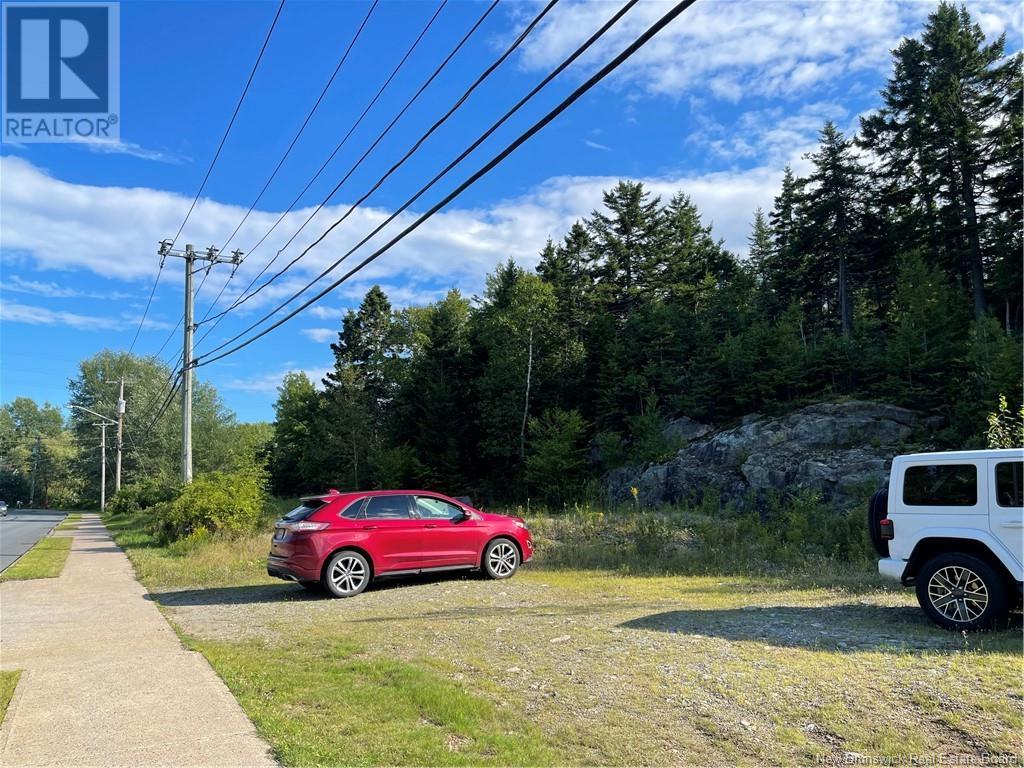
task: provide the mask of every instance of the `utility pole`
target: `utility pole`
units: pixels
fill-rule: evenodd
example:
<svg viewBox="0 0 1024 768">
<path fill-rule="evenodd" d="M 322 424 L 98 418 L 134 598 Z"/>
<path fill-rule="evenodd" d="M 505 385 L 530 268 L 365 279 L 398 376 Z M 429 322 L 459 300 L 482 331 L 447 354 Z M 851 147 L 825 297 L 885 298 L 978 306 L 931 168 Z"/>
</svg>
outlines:
<svg viewBox="0 0 1024 768">
<path fill-rule="evenodd" d="M 100 502 L 100 508 L 101 514 L 105 509 L 106 470 L 105 445 L 106 447 L 106 427 L 114 422 L 98 422 L 93 425 L 101 426 L 101 479 Z"/>
<path fill-rule="evenodd" d="M 123 439 L 123 424 L 126 407 L 124 396 L 124 385 L 125 381 L 123 376 L 121 376 L 119 386 L 119 395 L 117 403 L 117 429 L 116 452 L 115 493 L 116 494 L 120 491 L 121 487 L 122 457 Z"/>
<path fill-rule="evenodd" d="M 118 422 L 103 415 L 82 406 L 71 404 L 69 407 L 86 412 L 103 420 L 99 422 L 94 422 L 94 426 L 101 426 L 101 477 L 100 502 L 101 512 L 105 510 L 106 468 L 105 445 L 106 447 L 106 426 L 116 426 Z"/>
<path fill-rule="evenodd" d="M 213 265 L 220 263 L 231 263 L 235 270 L 241 262 L 242 252 L 237 250 L 232 253 L 230 258 L 220 256 L 218 249 L 211 245 L 204 253 L 197 252 L 192 244 L 186 245 L 184 251 L 172 249 L 173 241 L 165 240 L 159 244 L 158 253 L 163 260 L 168 256 L 183 258 L 185 266 L 184 329 L 182 371 L 182 478 L 185 485 L 192 481 L 192 399 L 194 362 L 193 355 L 194 311 L 193 276 L 198 271 L 211 269 Z M 197 261 L 207 263 L 197 269 L 194 265 Z"/>
<path fill-rule="evenodd" d="M 29 508 L 34 508 L 34 499 L 36 483 L 36 479 L 38 466 L 38 459 L 41 441 L 41 435 L 37 435 L 35 445 L 33 449 L 33 463 L 30 487 L 30 493 Z"/>
</svg>

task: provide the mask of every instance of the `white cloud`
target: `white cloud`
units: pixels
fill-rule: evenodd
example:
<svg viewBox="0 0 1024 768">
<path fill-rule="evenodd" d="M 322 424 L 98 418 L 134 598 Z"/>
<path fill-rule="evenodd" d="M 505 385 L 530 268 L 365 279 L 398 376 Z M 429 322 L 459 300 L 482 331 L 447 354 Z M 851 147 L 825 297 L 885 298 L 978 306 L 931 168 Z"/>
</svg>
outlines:
<svg viewBox="0 0 1024 768">
<path fill-rule="evenodd" d="M 141 159 L 178 165 L 187 162 L 190 158 L 167 151 L 147 148 L 133 142 L 126 142 L 122 140 L 98 137 L 77 137 L 69 139 L 69 143 L 81 144 L 86 147 L 89 151 L 100 154 L 121 154 Z"/>
<path fill-rule="evenodd" d="M 451 209 L 441 212 L 335 292 L 334 302 L 317 305 L 314 316 L 339 323 L 345 307 L 355 307 L 371 284 L 381 283 L 397 307 L 440 299 L 449 287 L 458 287 L 469 296 L 482 290 L 485 275 L 509 256 L 526 265 L 533 265 L 547 237 L 560 238 L 574 221 L 601 206 L 602 192 L 620 180 L 613 176 L 553 177 L 518 197 L 500 201 L 485 209 Z M 175 231 L 191 200 L 153 189 L 87 186 L 56 179 L 19 157 L 0 157 L 4 183 L 0 189 L 0 254 L 5 262 L 32 262 L 42 270 L 89 270 L 104 278 L 136 282 L 140 296 L 148 290 L 157 262 L 156 241 Z M 782 163 L 748 169 L 700 174 L 680 174 L 642 179 L 653 191 L 666 197 L 680 190 L 689 193 L 729 247 L 744 252 L 752 211 L 758 206 L 769 207 L 778 187 Z M 250 314 L 288 298 L 388 215 L 385 210 L 360 209 L 283 277 L 238 309 L 240 314 Z M 179 243 L 214 244 L 232 230 L 244 211 L 240 208 L 202 199 Z M 237 295 L 310 212 L 293 211 L 258 251 L 250 254 L 226 287 L 220 308 Z M 276 270 L 347 209 L 344 205 L 325 208 L 275 266 Z M 331 275 L 339 276 L 414 218 L 405 213 Z M 230 268 L 214 268 L 197 301 L 197 317 L 202 318 L 210 302 L 229 278 Z M 254 243 L 278 216 L 272 212 L 253 212 L 239 236 L 241 244 Z M 181 260 L 169 259 L 160 284 L 168 288 L 181 285 Z M 125 255 L 112 261 L 110 253 Z"/>
<path fill-rule="evenodd" d="M 230 378 L 218 383 L 218 388 L 224 390 L 235 390 L 263 394 L 275 394 L 280 386 L 285 375 L 289 373 L 304 373 L 318 389 L 322 389 L 322 380 L 331 369 L 327 367 L 304 368 L 292 362 L 286 362 L 279 369 L 245 377 Z"/>
<path fill-rule="evenodd" d="M 761 164 L 781 167 L 788 163 L 796 169 L 804 167 L 803 155 L 816 148 L 819 132 L 827 120 L 831 120 L 851 137 L 859 127 L 857 116 L 851 116 L 848 109 L 835 102 L 815 102 L 806 104 L 795 110 L 786 110 L 779 106 L 743 112 L 728 126 L 703 116 L 698 116 L 698 128 L 688 136 L 687 141 L 708 148 L 713 155 L 729 162 L 755 160 Z"/>
<path fill-rule="evenodd" d="M 624 64 L 611 81 L 619 87 L 673 97 L 709 91 L 719 99 L 735 102 L 752 96 L 791 97 L 830 85 L 846 74 L 868 71 L 887 73 L 890 67 L 890 52 L 902 35 L 916 33 L 937 4 L 918 0 L 875 0 L 854 4 L 840 0 L 703 0 L 687 10 Z M 562 60 L 613 14 L 616 7 L 598 0 L 563 0 L 521 47 L 520 65 L 527 70 L 547 70 Z M 580 79 L 617 53 L 667 11 L 668 3 L 639 3 L 589 51 L 575 68 Z M 1007 31 L 1020 36 L 1021 12 L 1018 2 L 968 2 L 969 9 L 989 35 Z"/>
<path fill-rule="evenodd" d="M 45 282 L 26 280 L 16 275 L 12 275 L 0 282 L 0 291 L 5 291 L 29 294 L 54 299 L 86 298 L 102 300 L 119 301 L 131 298 L 131 294 L 120 292 L 105 292 L 85 291 L 52 282 Z"/>
<path fill-rule="evenodd" d="M 301 333 L 312 340 L 319 343 L 325 343 L 336 338 L 338 332 L 336 329 L 324 328 L 303 328 Z"/>
<path fill-rule="evenodd" d="M 584 143 L 585 145 L 593 149 L 607 152 L 612 151 L 611 147 L 605 145 L 585 138 Z"/>
</svg>

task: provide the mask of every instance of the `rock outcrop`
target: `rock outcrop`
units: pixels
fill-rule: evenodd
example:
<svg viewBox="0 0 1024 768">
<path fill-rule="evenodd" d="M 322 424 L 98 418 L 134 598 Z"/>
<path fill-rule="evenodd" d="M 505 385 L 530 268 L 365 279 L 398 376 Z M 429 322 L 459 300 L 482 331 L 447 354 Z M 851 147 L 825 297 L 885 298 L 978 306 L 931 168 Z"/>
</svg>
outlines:
<svg viewBox="0 0 1024 768">
<path fill-rule="evenodd" d="M 698 500 L 708 488 L 717 490 L 723 502 L 742 504 L 751 498 L 757 500 L 770 491 L 789 492 L 804 488 L 814 489 L 837 507 L 847 507 L 884 482 L 893 455 L 911 450 L 911 443 L 927 440 L 942 422 L 896 406 L 862 401 L 814 404 L 778 418 L 753 415 L 745 417 L 739 426 L 717 431 L 688 419 L 675 420 L 668 425 L 672 437 L 691 440 L 670 462 L 615 470 L 606 477 L 605 490 L 613 503 L 629 502 L 632 486 L 638 488 L 640 504 L 648 507 Z"/>
</svg>

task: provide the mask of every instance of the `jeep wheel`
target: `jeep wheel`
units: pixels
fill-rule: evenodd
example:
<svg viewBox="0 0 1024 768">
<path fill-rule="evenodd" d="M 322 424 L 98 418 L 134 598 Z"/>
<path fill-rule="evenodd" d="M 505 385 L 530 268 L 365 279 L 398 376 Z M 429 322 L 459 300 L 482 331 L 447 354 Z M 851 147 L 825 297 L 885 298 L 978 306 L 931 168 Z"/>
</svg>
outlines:
<svg viewBox="0 0 1024 768">
<path fill-rule="evenodd" d="M 1005 619 L 1009 612 L 1006 584 L 994 568 L 984 561 L 974 556 L 962 553 L 946 553 L 935 557 L 925 563 L 916 575 L 916 593 L 921 607 L 931 620 L 943 628 L 958 631 L 986 629 Z"/>
</svg>

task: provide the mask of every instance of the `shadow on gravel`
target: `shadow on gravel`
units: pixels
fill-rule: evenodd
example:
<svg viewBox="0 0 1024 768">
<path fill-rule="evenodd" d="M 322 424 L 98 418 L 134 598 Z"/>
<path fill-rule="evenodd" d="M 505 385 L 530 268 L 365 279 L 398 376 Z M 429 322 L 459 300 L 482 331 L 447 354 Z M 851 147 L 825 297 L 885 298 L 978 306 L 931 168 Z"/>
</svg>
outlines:
<svg viewBox="0 0 1024 768">
<path fill-rule="evenodd" d="M 731 641 L 749 641 L 782 647 L 845 652 L 894 650 L 929 653 L 958 651 L 968 649 L 979 652 L 1020 652 L 1021 614 L 1013 614 L 1005 631 L 971 633 L 967 637 L 935 627 L 917 607 L 892 607 L 872 605 L 839 605 L 820 607 L 750 607 L 722 610 L 677 610 L 648 615 L 620 624 L 622 628 L 660 631 L 670 634 L 715 637 Z"/>
<path fill-rule="evenodd" d="M 169 606 L 197 606 L 255 604 L 295 601 L 333 600 L 324 591 L 311 591 L 291 582 L 282 581 L 278 583 L 246 586 L 218 587 L 192 590 L 170 591 L 147 595 L 147 599 Z M 389 578 L 383 577 L 375 581 L 367 588 L 366 593 L 376 592 L 405 587 L 442 582 L 451 582 L 468 580 L 475 577 L 464 572 Z"/>
</svg>

